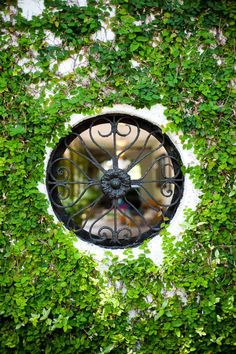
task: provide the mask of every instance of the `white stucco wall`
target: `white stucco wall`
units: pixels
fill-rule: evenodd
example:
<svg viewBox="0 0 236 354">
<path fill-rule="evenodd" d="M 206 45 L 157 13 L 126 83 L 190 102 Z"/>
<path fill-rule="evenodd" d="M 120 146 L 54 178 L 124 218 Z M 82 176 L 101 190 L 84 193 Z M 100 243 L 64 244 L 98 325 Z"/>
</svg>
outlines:
<svg viewBox="0 0 236 354">
<path fill-rule="evenodd" d="M 43 11 L 45 7 L 44 4 L 44 0 L 18 0 L 18 5 L 22 10 L 22 15 L 26 18 L 30 20 L 33 16 L 37 16 L 41 14 Z"/>
</svg>

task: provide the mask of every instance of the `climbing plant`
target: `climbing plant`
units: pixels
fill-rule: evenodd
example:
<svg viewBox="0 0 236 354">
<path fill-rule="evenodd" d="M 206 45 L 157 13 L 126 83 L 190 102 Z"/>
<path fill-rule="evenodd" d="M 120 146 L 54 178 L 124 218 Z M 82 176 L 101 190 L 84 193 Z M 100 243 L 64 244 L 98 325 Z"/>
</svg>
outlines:
<svg viewBox="0 0 236 354">
<path fill-rule="evenodd" d="M 27 20 L 14 1 L 0 1 L 0 75 L 1 157 L 0 161 L 2 200 L 1 216 L 0 291 L 0 343 L 1 353 L 115 353 L 119 354 L 184 353 L 235 353 L 234 290 L 234 247 L 236 211 L 235 162 L 236 147 L 235 134 L 235 98 L 236 94 L 235 67 L 236 3 L 232 0 L 161 0 L 157 1 L 127 0 L 88 0 L 87 6 L 82 7 L 60 0 L 44 0 L 45 8 L 42 14 Z M 126 257 L 121 261 L 109 251 L 104 261 L 106 270 L 102 271 L 91 255 L 78 251 L 74 246 L 75 236 L 67 231 L 48 214 L 46 197 L 38 191 L 38 184 L 44 180 L 44 155 L 47 146 L 53 146 L 66 132 L 65 124 L 73 113 L 91 114 L 105 106 L 111 106 L 118 103 L 127 104 L 140 108 L 160 103 L 165 105 L 169 131 L 182 131 L 181 139 L 186 148 L 193 148 L 200 162 L 199 166 L 186 169 L 197 187 L 203 192 L 196 212 L 187 209 L 185 229 L 179 242 L 165 229 L 162 234 L 165 257 L 163 264 L 158 268 L 148 257 L 148 248 L 144 243 L 140 257 L 135 259 L 130 249 L 125 251 Z M 115 38 L 104 42 L 97 34 L 105 28 L 113 30 Z M 69 72 L 62 72 L 61 67 L 66 59 L 72 60 L 73 66 Z"/>
</svg>

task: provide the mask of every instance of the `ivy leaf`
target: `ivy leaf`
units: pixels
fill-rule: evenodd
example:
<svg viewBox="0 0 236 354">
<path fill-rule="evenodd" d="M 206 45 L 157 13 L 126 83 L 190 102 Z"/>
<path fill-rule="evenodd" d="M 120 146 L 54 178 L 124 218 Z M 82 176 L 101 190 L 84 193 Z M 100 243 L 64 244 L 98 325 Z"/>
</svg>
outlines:
<svg viewBox="0 0 236 354">
<path fill-rule="evenodd" d="M 13 136 L 22 135 L 26 132 L 26 130 L 22 125 L 18 125 L 16 126 L 10 126 L 8 130 L 9 134 L 9 135 L 13 137 Z"/>
<path fill-rule="evenodd" d="M 143 36 L 139 36 L 135 39 L 137 39 L 137 41 L 143 42 L 147 42 L 148 40 L 148 38 Z"/>
<path fill-rule="evenodd" d="M 182 325 L 182 321 L 179 319 L 175 320 L 173 322 L 173 327 L 180 327 Z"/>
<path fill-rule="evenodd" d="M 113 351 L 114 345 L 110 345 L 108 346 L 103 350 L 99 353 L 102 354 L 107 354 L 111 352 L 112 349 Z"/>
<path fill-rule="evenodd" d="M 139 46 L 139 43 L 135 42 L 133 42 L 130 47 L 130 49 L 132 52 L 136 50 Z"/>
<path fill-rule="evenodd" d="M 1 93 L 7 90 L 7 83 L 5 79 L 3 78 L 1 79 L 0 80 L 0 93 Z"/>
</svg>

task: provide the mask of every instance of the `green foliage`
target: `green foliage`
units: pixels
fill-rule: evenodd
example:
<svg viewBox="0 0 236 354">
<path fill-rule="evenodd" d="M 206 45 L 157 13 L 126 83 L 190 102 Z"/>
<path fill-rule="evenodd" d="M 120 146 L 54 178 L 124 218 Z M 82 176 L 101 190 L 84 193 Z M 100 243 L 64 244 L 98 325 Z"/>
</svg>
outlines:
<svg viewBox="0 0 236 354">
<path fill-rule="evenodd" d="M 28 21 L 21 16 L 21 12 L 14 14 L 14 2 L 5 1 L 1 4 L 0 25 L 0 82 L 1 150 L 0 169 L 2 194 L 0 251 L 0 314 L 1 318 L 0 337 L 0 353 L 110 353 L 114 354 L 189 353 L 235 353 L 233 276 L 236 203 L 235 172 L 236 147 L 235 134 L 235 30 L 236 10 L 235 1 L 175 0 L 145 1 L 113 0 L 109 3 L 102 1 L 88 1 L 88 7 L 67 6 L 65 1 L 47 1 L 43 15 Z M 126 257 L 122 262 L 109 251 L 105 260 L 107 270 L 101 273 L 92 257 L 76 250 L 73 243 L 76 239 L 48 215 L 46 200 L 37 187 L 43 180 L 45 146 L 53 146 L 66 132 L 65 124 L 73 112 L 90 114 L 96 109 L 118 103 L 126 103 L 138 107 L 150 107 L 158 102 L 167 107 L 165 113 L 169 121 L 168 130 L 173 131 L 183 130 L 182 141 L 187 148 L 193 147 L 200 161 L 200 166 L 184 169 L 203 193 L 197 212 L 186 210 L 186 226 L 181 241 L 177 241 L 165 230 L 162 235 L 165 258 L 162 267 L 156 267 L 149 258 L 147 244 L 141 245 L 141 255 L 135 260 L 130 249 L 125 251 Z M 72 72 L 62 75 L 58 71 L 61 62 L 77 54 L 81 63 L 85 57 L 87 65 L 78 65 Z M 111 42 L 97 41 L 93 36 L 104 24 L 109 23 L 117 38 Z M 49 43 L 48 32 L 57 37 L 58 43 Z M 116 10 L 115 17 L 108 17 L 113 4 Z M 132 66 L 132 59 L 140 65 Z"/>
</svg>

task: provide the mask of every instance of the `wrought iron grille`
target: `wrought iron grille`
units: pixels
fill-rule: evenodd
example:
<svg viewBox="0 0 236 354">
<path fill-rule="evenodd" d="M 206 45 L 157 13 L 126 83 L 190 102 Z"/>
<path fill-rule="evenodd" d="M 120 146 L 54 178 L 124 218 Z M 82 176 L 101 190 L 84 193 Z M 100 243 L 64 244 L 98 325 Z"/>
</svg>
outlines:
<svg viewBox="0 0 236 354">
<path fill-rule="evenodd" d="M 167 135 L 162 133 L 161 129 L 147 121 L 136 117 L 120 114 L 108 114 L 85 120 L 78 124 L 69 135 L 62 139 L 52 153 L 48 164 L 46 181 L 48 193 L 53 209 L 58 218 L 69 229 L 74 231 L 81 239 L 104 247 L 115 248 L 121 248 L 138 245 L 148 238 L 155 236 L 160 230 L 164 223 L 168 223 L 173 218 L 182 196 L 184 179 L 181 169 L 181 158 L 176 148 Z"/>
</svg>

